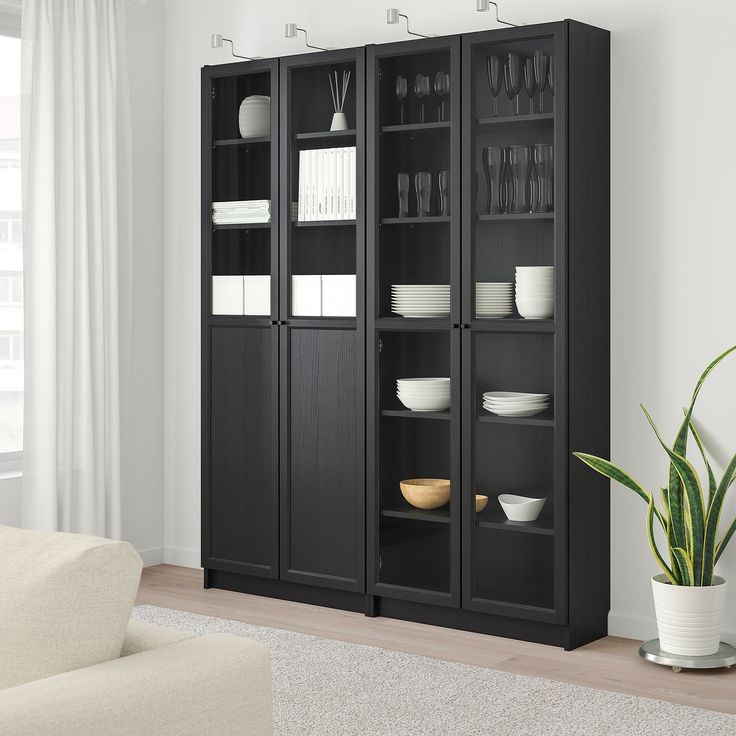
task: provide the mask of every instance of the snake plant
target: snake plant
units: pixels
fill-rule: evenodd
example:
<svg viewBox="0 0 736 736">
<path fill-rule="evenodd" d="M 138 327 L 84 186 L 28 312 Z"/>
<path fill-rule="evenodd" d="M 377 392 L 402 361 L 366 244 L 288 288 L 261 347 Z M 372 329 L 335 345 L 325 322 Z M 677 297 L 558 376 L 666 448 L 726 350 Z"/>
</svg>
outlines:
<svg viewBox="0 0 736 736">
<path fill-rule="evenodd" d="M 736 478 L 736 454 L 729 462 L 721 480 L 717 482 L 702 441 L 692 421 L 694 406 L 702 386 L 713 369 L 727 356 L 736 350 L 735 345 L 716 358 L 705 370 L 696 384 L 689 408 L 684 411 L 684 418 L 671 448 L 666 445 L 647 410 L 641 407 L 658 440 L 668 457 L 669 467 L 667 488 L 661 488 L 661 509 L 654 494 L 645 489 L 627 473 L 609 461 L 586 453 L 578 452 L 572 453 L 596 471 L 630 489 L 640 496 L 647 505 L 646 528 L 652 553 L 671 584 L 687 586 L 712 586 L 715 565 L 736 531 L 736 518 L 718 540 L 718 530 L 722 507 L 728 490 Z M 708 478 L 708 493 L 705 499 L 698 474 L 686 455 L 690 433 L 702 457 Z M 661 554 L 655 536 L 655 522 L 661 526 L 667 542 L 669 562 Z"/>
</svg>

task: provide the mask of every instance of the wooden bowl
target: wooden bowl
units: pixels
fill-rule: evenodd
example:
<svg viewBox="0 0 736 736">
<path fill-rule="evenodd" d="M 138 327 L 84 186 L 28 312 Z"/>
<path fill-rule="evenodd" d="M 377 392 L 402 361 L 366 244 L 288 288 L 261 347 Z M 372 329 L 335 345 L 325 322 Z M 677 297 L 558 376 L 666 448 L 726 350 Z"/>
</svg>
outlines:
<svg viewBox="0 0 736 736">
<path fill-rule="evenodd" d="M 488 503 L 488 496 L 484 495 L 476 494 L 475 499 L 475 509 L 476 513 L 483 511 L 486 507 Z"/>
<path fill-rule="evenodd" d="M 417 478 L 400 481 L 401 493 L 407 502 L 416 508 L 428 510 L 440 508 L 449 502 L 451 490 L 450 480 L 431 478 Z"/>
</svg>

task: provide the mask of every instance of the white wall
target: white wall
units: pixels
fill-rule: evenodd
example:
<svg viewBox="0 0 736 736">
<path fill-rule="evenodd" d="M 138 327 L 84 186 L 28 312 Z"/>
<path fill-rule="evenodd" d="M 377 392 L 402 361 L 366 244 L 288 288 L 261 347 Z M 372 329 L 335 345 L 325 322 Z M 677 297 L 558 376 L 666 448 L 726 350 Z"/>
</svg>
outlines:
<svg viewBox="0 0 736 736">
<path fill-rule="evenodd" d="M 663 457 L 637 406 L 643 400 L 668 437 L 674 434 L 681 410 L 702 367 L 725 346 L 736 342 L 736 308 L 731 281 L 736 262 L 732 225 L 733 170 L 736 166 L 736 147 L 732 142 L 734 102 L 718 68 L 729 69 L 736 8 L 726 0 L 709 2 L 706 14 L 682 0 L 618 0 L 614 3 L 592 3 L 587 0 L 506 0 L 501 17 L 528 23 L 573 18 L 612 30 L 612 457 L 654 489 L 666 477 Z M 209 49 L 209 33 L 220 32 L 234 39 L 239 53 L 266 56 L 303 52 L 302 42 L 283 38 L 283 23 L 294 20 L 307 27 L 317 45 L 346 46 L 405 39 L 402 29 L 385 25 L 385 3 L 277 0 L 267 5 L 255 0 L 165 0 L 164 117 L 165 264 L 164 273 L 164 432 L 165 541 L 168 561 L 198 566 L 200 449 L 199 259 L 199 68 L 232 60 L 226 51 Z M 645 542 L 643 504 L 628 492 L 617 487 L 612 493 L 612 633 L 642 638 L 655 633 L 648 575 L 657 572 Z M 736 359 L 717 373 L 703 396 L 697 416 L 722 466 L 736 446 Z M 446 34 L 492 27 L 491 16 L 475 13 L 473 0 L 401 0 L 416 30 Z M 721 572 L 736 581 L 736 543 L 721 566 Z M 733 640 L 736 630 L 736 596 L 731 593 L 727 626 Z"/>
</svg>

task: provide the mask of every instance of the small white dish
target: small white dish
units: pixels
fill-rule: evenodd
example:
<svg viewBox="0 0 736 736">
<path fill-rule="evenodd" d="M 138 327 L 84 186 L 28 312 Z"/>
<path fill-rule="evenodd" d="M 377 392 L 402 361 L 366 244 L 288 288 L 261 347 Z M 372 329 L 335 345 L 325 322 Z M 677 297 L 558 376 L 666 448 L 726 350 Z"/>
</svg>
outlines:
<svg viewBox="0 0 736 736">
<path fill-rule="evenodd" d="M 532 498 L 511 494 L 502 494 L 497 497 L 504 512 L 509 520 L 514 521 L 528 522 L 535 521 L 539 516 L 546 502 L 546 498 Z"/>
</svg>

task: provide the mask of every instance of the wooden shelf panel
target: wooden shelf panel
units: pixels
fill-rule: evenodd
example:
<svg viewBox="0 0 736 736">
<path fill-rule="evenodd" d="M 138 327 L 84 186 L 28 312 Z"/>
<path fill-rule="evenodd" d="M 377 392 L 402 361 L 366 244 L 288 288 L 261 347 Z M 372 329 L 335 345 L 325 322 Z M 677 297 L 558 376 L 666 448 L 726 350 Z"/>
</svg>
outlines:
<svg viewBox="0 0 736 736">
<path fill-rule="evenodd" d="M 452 324 L 448 318 L 409 318 L 397 316 L 395 317 L 383 317 L 376 319 L 375 324 L 376 329 L 385 330 L 408 331 L 406 332 L 419 331 L 440 331 L 452 329 Z"/>
<path fill-rule="evenodd" d="M 539 114 L 524 114 L 508 116 L 484 117 L 476 119 L 476 125 L 483 128 L 490 127 L 494 128 L 509 127 L 527 128 L 532 127 L 550 127 L 554 125 L 555 116 L 554 113 L 543 113 Z"/>
<path fill-rule="evenodd" d="M 382 516 L 387 517 L 423 521 L 435 523 L 449 524 L 451 519 L 449 504 L 444 507 L 432 510 L 419 509 L 407 505 L 400 508 L 384 509 L 380 512 Z"/>
<path fill-rule="evenodd" d="M 419 133 L 423 132 L 430 133 L 439 133 L 450 130 L 451 125 L 450 121 L 441 121 L 443 122 L 413 123 L 383 126 L 379 129 L 381 133 Z"/>
<path fill-rule="evenodd" d="M 546 412 L 528 417 L 503 417 L 485 411 L 477 416 L 477 421 L 482 423 L 510 424 L 514 425 L 541 426 L 554 427 L 555 422 L 553 416 L 550 412 Z"/>
<path fill-rule="evenodd" d="M 538 320 L 508 317 L 500 319 L 491 319 L 477 318 L 471 321 L 471 329 L 482 332 L 508 332 L 531 333 L 555 333 L 555 324 L 554 320 Z"/>
<path fill-rule="evenodd" d="M 536 520 L 531 522 L 512 521 L 507 519 L 502 510 L 489 510 L 487 507 L 484 511 L 476 514 L 476 525 L 482 528 L 495 529 L 512 532 L 545 535 L 554 535 L 555 532 L 553 523 L 553 519 L 549 516 L 542 516 Z M 490 498 L 489 503 L 496 502 L 496 498 Z"/>
<path fill-rule="evenodd" d="M 306 221 L 301 221 L 295 220 L 291 222 L 296 228 L 314 227 L 348 227 L 356 225 L 356 221 L 354 218 L 349 220 L 328 220 Z"/>
<path fill-rule="evenodd" d="M 427 411 L 413 411 L 406 409 L 385 409 L 380 412 L 381 416 L 405 418 L 416 419 L 445 420 L 451 420 L 451 413 L 449 409 L 441 412 Z"/>
<path fill-rule="evenodd" d="M 346 138 L 354 138 L 356 134 L 356 129 L 347 129 L 349 130 L 331 131 L 325 131 L 302 133 L 296 133 L 293 137 L 295 141 L 302 141 L 331 140 Z"/>
<path fill-rule="evenodd" d="M 213 141 L 213 148 L 222 147 L 233 147 L 253 145 L 263 145 L 270 144 L 271 140 L 271 136 L 261 136 L 257 137 L 228 139 L 221 139 Z"/>
<path fill-rule="evenodd" d="M 286 326 L 305 328 L 320 328 L 343 329 L 355 329 L 357 325 L 357 318 L 353 317 L 304 317 L 294 316 L 285 321 Z"/>
<path fill-rule="evenodd" d="M 270 229 L 271 223 L 257 223 L 241 223 L 213 224 L 213 230 L 231 230 L 240 229 L 244 230 L 253 229 Z"/>
<path fill-rule="evenodd" d="M 381 218 L 380 223 L 382 225 L 403 225 L 405 224 L 412 225 L 420 224 L 451 223 L 451 216 L 426 216 L 424 217 L 399 217 Z"/>
<path fill-rule="evenodd" d="M 512 213 L 504 214 L 485 214 L 477 215 L 476 219 L 480 222 L 503 222 L 526 221 L 554 221 L 554 212 L 544 213 L 538 213 L 520 213 L 516 214 Z"/>
</svg>

